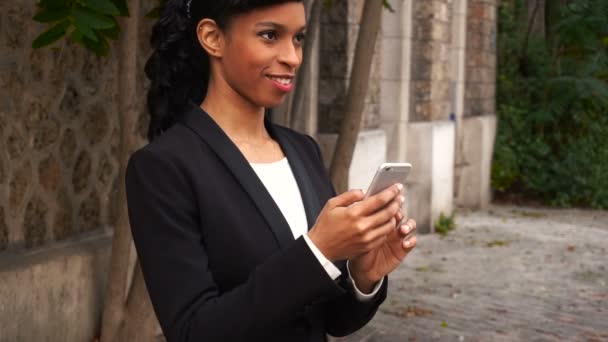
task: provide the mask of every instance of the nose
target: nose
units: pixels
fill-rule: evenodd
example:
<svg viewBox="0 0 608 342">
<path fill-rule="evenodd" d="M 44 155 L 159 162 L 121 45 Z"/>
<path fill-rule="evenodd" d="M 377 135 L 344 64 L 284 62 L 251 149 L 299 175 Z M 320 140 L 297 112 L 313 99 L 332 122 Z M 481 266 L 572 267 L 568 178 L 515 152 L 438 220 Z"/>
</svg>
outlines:
<svg viewBox="0 0 608 342">
<path fill-rule="evenodd" d="M 300 65 L 302 61 L 302 46 L 297 45 L 293 42 L 289 41 L 282 44 L 279 55 L 279 62 L 288 66 L 293 69 L 297 69 Z"/>
</svg>

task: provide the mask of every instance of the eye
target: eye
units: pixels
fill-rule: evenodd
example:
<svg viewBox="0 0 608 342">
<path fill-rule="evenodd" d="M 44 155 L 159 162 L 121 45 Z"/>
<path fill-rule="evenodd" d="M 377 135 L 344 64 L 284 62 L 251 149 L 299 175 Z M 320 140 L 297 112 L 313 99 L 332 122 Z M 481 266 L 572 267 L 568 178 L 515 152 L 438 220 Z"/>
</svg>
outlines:
<svg viewBox="0 0 608 342">
<path fill-rule="evenodd" d="M 306 34 L 304 33 L 300 33 L 296 35 L 294 39 L 295 42 L 300 45 L 304 44 L 306 36 Z"/>
<path fill-rule="evenodd" d="M 273 41 L 277 40 L 277 33 L 274 31 L 266 31 L 259 33 L 260 34 L 258 35 L 266 40 Z"/>
</svg>

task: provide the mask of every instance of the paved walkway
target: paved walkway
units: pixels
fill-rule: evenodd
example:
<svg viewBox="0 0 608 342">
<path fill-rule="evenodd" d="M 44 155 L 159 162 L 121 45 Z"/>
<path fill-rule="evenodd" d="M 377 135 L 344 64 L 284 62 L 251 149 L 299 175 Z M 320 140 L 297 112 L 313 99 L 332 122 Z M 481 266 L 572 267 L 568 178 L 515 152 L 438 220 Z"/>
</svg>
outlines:
<svg viewBox="0 0 608 342">
<path fill-rule="evenodd" d="M 515 207 L 494 206 L 483 212 L 457 212 L 457 228 L 445 238 L 434 235 L 419 236 L 418 247 L 398 270 L 393 273 L 389 283 L 389 296 L 372 322 L 366 327 L 352 336 L 335 340 L 342 342 L 391 341 L 608 341 L 608 211 L 527 209 Z"/>
</svg>

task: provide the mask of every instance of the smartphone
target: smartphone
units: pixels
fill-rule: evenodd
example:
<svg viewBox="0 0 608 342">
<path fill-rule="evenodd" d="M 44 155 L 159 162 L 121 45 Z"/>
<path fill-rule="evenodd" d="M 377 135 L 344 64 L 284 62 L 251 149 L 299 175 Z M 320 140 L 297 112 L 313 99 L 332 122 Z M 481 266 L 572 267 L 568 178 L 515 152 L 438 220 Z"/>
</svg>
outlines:
<svg viewBox="0 0 608 342">
<path fill-rule="evenodd" d="M 372 196 L 397 183 L 405 184 L 407 178 L 411 171 L 412 167 L 411 163 L 382 163 L 378 169 L 365 195 L 365 198 Z M 407 215 L 404 214 L 402 220 L 395 226 L 397 227 L 401 226 L 406 220 Z M 411 232 L 407 235 L 406 239 L 412 236 L 415 233 Z M 403 189 L 402 194 L 403 196 Z"/>
<path fill-rule="evenodd" d="M 365 195 L 365 198 L 372 196 L 397 183 L 404 184 L 413 166 L 409 163 L 383 163 L 378 169 Z"/>
</svg>

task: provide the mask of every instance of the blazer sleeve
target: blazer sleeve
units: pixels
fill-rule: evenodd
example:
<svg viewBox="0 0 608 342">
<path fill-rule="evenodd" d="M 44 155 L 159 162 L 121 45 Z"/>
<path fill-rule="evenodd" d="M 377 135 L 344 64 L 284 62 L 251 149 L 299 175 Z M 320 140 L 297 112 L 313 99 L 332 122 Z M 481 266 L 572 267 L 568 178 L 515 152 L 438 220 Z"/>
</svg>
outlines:
<svg viewBox="0 0 608 342">
<path fill-rule="evenodd" d="M 335 263 L 342 273 L 339 284 L 343 288 L 348 289 L 345 293 L 328 301 L 326 305 L 326 329 L 329 334 L 336 337 L 346 336 L 358 330 L 367 324 L 374 316 L 379 306 L 383 303 L 387 296 L 388 280 L 388 276 L 385 276 L 383 284 L 376 295 L 369 301 L 362 302 L 357 299 L 354 292 L 354 285 L 349 278 L 345 259 Z M 331 189 L 332 196 L 336 196 L 336 192 L 327 173 L 324 168 L 320 149 L 313 137 L 307 136 L 310 142 L 314 147 L 318 160 L 323 171 L 324 178 L 328 188 Z"/>
<path fill-rule="evenodd" d="M 273 327 L 294 317 L 301 308 L 316 301 L 325 301 L 344 293 L 327 275 L 303 239 L 299 238 L 288 248 L 277 252 L 252 272 L 246 282 L 225 293 L 220 294 L 208 264 L 208 259 L 203 243 L 196 197 L 182 165 L 158 151 L 144 149 L 135 153 L 129 161 L 126 174 L 126 186 L 129 218 L 134 241 L 151 301 L 167 341 L 239 341 L 263 339 L 273 332 Z M 232 257 L 230 246 L 226 246 L 227 259 Z"/>
</svg>

